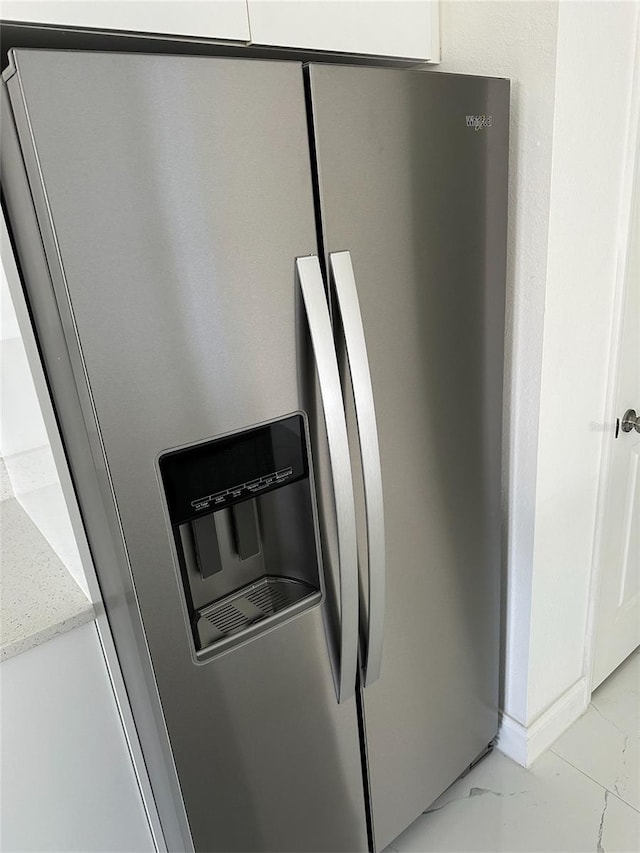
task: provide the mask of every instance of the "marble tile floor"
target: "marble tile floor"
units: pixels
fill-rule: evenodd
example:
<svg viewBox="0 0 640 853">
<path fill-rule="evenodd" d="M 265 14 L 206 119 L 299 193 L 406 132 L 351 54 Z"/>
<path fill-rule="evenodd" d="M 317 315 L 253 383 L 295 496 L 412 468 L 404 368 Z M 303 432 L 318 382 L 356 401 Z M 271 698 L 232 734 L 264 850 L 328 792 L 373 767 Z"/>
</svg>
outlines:
<svg viewBox="0 0 640 853">
<path fill-rule="evenodd" d="M 594 694 L 586 713 L 529 768 L 524 769 L 495 750 L 444 793 L 430 808 L 387 848 L 387 853 L 434 853 L 438 851 L 529 851 L 533 853 L 564 853 L 568 851 L 607 853 L 640 851 L 640 650 L 636 650 Z"/>
</svg>

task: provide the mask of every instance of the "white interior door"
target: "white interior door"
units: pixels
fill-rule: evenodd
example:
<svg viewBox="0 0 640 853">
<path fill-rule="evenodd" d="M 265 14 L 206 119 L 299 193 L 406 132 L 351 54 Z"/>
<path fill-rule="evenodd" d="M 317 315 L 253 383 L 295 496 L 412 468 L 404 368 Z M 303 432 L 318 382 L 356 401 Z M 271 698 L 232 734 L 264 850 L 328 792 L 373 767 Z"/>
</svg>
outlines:
<svg viewBox="0 0 640 853">
<path fill-rule="evenodd" d="M 593 690 L 640 644 L 640 191 L 640 153 L 637 158 L 626 274 L 625 300 L 620 342 L 616 396 L 616 415 L 620 423 L 611 453 L 609 469 L 605 473 L 607 498 L 602 520 L 600 560 L 601 581 L 597 606 Z M 631 416 L 624 426 L 624 416 L 631 409 L 639 419 L 634 427 Z"/>
</svg>

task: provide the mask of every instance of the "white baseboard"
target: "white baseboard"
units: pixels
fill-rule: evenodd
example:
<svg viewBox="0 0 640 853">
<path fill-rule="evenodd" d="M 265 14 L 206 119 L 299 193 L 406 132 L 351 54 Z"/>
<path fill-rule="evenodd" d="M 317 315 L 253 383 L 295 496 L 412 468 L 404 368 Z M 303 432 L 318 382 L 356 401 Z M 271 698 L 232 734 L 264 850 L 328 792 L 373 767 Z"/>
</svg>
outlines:
<svg viewBox="0 0 640 853">
<path fill-rule="evenodd" d="M 517 763 L 524 767 L 528 766 L 527 757 L 527 729 L 518 722 L 503 712 L 500 713 L 499 727 L 496 745 L 497 749 Z"/>
<path fill-rule="evenodd" d="M 496 748 L 523 767 L 528 767 L 544 752 L 585 712 L 590 700 L 588 679 L 583 677 L 571 687 L 529 726 L 525 726 L 503 712 L 501 716 Z"/>
</svg>

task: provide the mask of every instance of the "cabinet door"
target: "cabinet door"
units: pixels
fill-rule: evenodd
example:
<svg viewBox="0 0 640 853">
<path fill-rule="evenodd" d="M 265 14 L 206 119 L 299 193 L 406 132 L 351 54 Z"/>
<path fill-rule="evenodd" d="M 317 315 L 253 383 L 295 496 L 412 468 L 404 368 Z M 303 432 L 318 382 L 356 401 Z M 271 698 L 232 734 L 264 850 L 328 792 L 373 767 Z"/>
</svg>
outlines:
<svg viewBox="0 0 640 853">
<path fill-rule="evenodd" d="M 365 54 L 439 61 L 438 0 L 342 0 L 335 2 L 328 0 L 248 0 L 251 40 L 255 44 L 340 52 Z"/>
<path fill-rule="evenodd" d="M 92 2 L 71 2 L 63 0 L 51 0 L 47 2 L 31 0 L 8 0 L 2 3 L 2 16 L 5 20 L 56 25 L 185 36 L 245 41 L 249 41 L 249 27 L 246 0 L 217 0 L 213 2 L 199 2 L 195 0 L 183 0 L 179 2 L 164 2 L 157 0 L 146 2 L 128 2 L 124 0 L 96 0 Z"/>
<path fill-rule="evenodd" d="M 95 625 L 86 624 L 2 663 L 3 700 L 2 709 L 3 784 L 2 791 L 2 834 L 3 850 L 128 850 L 149 853 L 157 849 L 153 842 Z M 6 501 L 2 519 L 13 517 L 16 501 Z"/>
</svg>

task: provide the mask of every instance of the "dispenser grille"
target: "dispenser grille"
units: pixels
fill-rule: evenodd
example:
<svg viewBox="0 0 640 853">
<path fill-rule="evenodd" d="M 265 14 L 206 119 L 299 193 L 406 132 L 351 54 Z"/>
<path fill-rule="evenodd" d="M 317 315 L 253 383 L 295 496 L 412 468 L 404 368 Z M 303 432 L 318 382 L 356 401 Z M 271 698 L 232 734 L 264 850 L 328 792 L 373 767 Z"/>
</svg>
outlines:
<svg viewBox="0 0 640 853">
<path fill-rule="evenodd" d="M 265 615 L 271 615 L 277 612 L 288 604 L 289 600 L 283 591 L 274 584 L 269 585 L 266 581 L 264 586 L 252 589 L 246 596 L 246 599 L 263 611 Z"/>
<path fill-rule="evenodd" d="M 317 591 L 305 583 L 287 578 L 265 577 L 244 588 L 222 601 L 214 603 L 198 611 L 198 630 L 200 638 L 201 648 L 246 630 L 265 620 L 280 614 L 284 615 L 302 601 L 310 596 L 317 596 Z"/>
<path fill-rule="evenodd" d="M 206 615 L 207 620 L 220 631 L 225 634 L 229 634 L 245 626 L 247 618 L 242 612 L 238 610 L 231 604 L 225 604 L 214 612 Z"/>
</svg>

